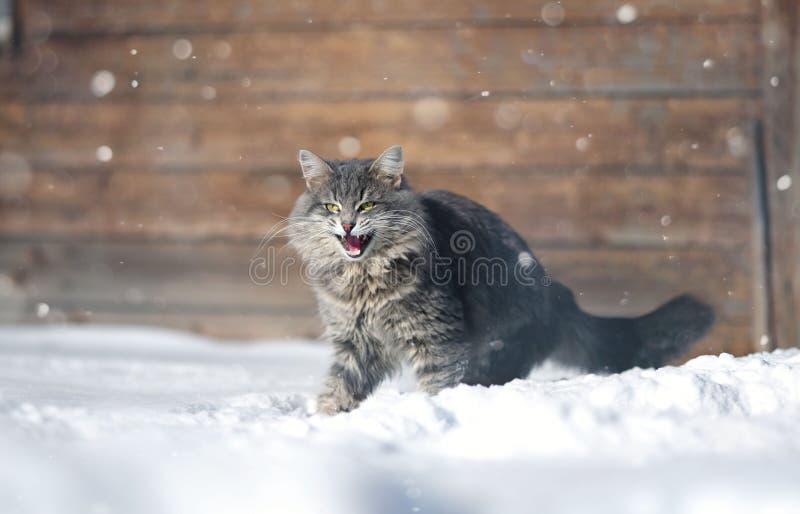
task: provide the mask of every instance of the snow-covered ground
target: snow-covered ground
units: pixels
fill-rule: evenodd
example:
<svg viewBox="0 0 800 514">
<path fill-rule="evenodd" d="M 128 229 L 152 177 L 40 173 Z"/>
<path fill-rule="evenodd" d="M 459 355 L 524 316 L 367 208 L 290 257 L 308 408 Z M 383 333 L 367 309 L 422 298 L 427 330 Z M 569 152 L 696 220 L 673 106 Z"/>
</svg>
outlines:
<svg viewBox="0 0 800 514">
<path fill-rule="evenodd" d="M 552 369 L 536 372 L 527 380 L 490 388 L 460 386 L 434 397 L 411 391 L 407 375 L 386 385 L 357 411 L 327 419 L 314 414 L 314 394 L 324 375 L 330 352 L 325 346 L 308 342 L 278 342 L 267 344 L 221 344 L 185 334 L 137 328 L 6 328 L 0 328 L 0 513 L 311 513 L 316 514 L 469 513 L 796 513 L 800 512 L 800 351 L 794 350 L 736 358 L 727 355 L 700 357 L 683 366 L 630 372 L 606 377 L 590 375 L 555 380 Z"/>
</svg>

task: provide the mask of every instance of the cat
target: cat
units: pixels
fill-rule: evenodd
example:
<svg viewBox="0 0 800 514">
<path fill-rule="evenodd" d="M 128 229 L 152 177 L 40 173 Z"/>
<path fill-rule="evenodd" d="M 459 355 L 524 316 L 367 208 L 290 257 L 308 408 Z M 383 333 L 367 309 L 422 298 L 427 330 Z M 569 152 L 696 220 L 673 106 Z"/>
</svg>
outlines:
<svg viewBox="0 0 800 514">
<path fill-rule="evenodd" d="M 658 367 L 681 355 L 708 331 L 714 320 L 713 309 L 688 295 L 679 296 L 649 314 L 633 318 L 602 318 L 581 311 L 568 287 L 550 279 L 520 236 L 494 212 L 462 196 L 442 190 L 414 192 L 405 176 L 402 147 L 393 145 L 375 159 L 326 160 L 305 149 L 298 152 L 305 187 L 289 218 L 288 231 L 291 244 L 305 262 L 325 328 L 325 338 L 335 346 L 334 361 L 317 403 L 318 412 L 328 415 L 352 410 L 405 362 L 413 367 L 420 390 L 433 394 L 457 384 L 494 385 L 525 377 L 534 366 L 547 358 L 591 372 L 619 372 L 632 367 Z"/>
</svg>

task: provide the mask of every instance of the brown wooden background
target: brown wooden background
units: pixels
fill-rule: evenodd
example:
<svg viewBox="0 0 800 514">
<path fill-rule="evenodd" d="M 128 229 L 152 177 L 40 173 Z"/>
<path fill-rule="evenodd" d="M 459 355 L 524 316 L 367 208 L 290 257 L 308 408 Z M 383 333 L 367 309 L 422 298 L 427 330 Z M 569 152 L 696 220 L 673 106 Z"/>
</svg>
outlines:
<svg viewBox="0 0 800 514">
<path fill-rule="evenodd" d="M 286 286 L 252 284 L 247 270 L 263 235 L 288 212 L 302 185 L 295 159 L 300 146 L 330 157 L 372 156 L 395 142 L 404 145 L 408 175 L 417 188 L 447 188 L 467 195 L 501 214 L 526 237 L 551 274 L 575 289 L 583 306 L 596 314 L 640 314 L 682 291 L 693 291 L 716 305 L 720 322 L 696 353 L 727 351 L 739 354 L 775 344 L 770 269 L 756 189 L 759 157 L 754 140 L 754 120 L 763 120 L 768 134 L 768 195 L 776 196 L 773 163 L 792 162 L 791 145 L 775 145 L 769 135 L 795 125 L 784 94 L 792 103 L 795 66 L 776 57 L 794 46 L 797 19 L 795 2 L 747 0 L 639 0 L 634 22 L 620 23 L 617 0 L 510 1 L 258 0 L 27 0 L 17 2 L 18 48 L 0 58 L 0 323 L 76 321 L 166 325 L 232 338 L 314 336 L 319 330 L 311 295 L 296 277 Z M 773 215 L 773 225 L 796 229 L 798 176 Z M 91 86 L 102 85 L 103 70 L 113 75 L 114 87 L 102 97 Z M 781 342 L 797 345 L 797 328 Z M 100 160 L 103 145 L 114 153 L 109 161 Z M 783 83 L 772 86 L 773 71 Z"/>
</svg>

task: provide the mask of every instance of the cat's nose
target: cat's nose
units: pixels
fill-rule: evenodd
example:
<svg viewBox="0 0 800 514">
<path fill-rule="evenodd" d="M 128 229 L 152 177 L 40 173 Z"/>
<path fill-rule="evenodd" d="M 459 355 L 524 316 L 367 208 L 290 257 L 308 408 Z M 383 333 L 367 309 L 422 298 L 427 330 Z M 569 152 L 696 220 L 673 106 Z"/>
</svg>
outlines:
<svg viewBox="0 0 800 514">
<path fill-rule="evenodd" d="M 342 226 L 346 233 L 349 234 L 351 231 L 354 225 L 352 224 L 343 223 Z"/>
</svg>

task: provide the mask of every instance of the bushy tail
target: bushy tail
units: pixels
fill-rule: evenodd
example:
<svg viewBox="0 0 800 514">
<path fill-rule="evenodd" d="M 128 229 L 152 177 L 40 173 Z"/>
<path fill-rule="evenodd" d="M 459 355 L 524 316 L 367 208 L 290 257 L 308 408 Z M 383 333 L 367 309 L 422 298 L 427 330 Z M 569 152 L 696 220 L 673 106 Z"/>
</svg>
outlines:
<svg viewBox="0 0 800 514">
<path fill-rule="evenodd" d="M 618 372 L 634 367 L 659 367 L 684 354 L 702 337 L 707 333 L 714 321 L 714 313 L 712 308 L 689 295 L 680 295 L 650 313 L 636 318 L 606 318 L 593 316 L 580 310 L 571 293 L 564 285 L 554 283 L 558 316 L 557 329 L 559 343 L 551 357 L 555 360 L 564 364 L 581 368 L 591 372 Z"/>
</svg>

